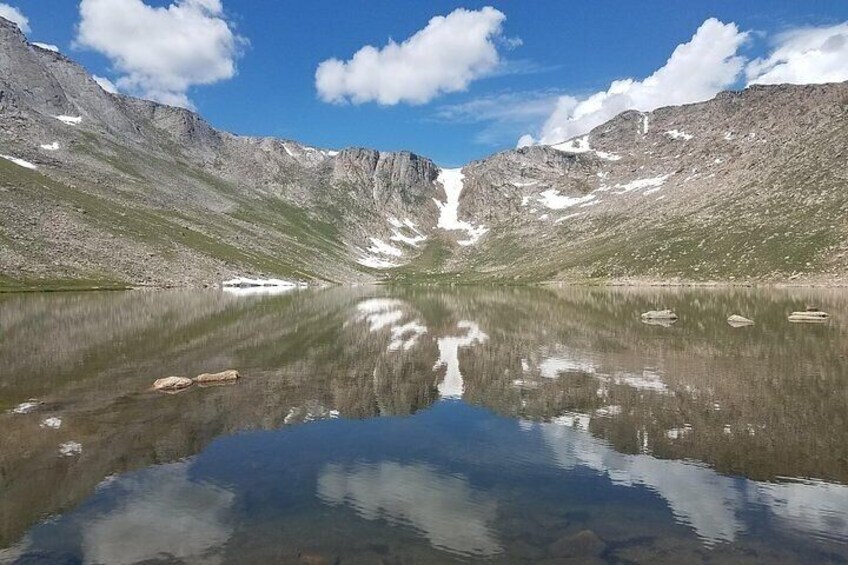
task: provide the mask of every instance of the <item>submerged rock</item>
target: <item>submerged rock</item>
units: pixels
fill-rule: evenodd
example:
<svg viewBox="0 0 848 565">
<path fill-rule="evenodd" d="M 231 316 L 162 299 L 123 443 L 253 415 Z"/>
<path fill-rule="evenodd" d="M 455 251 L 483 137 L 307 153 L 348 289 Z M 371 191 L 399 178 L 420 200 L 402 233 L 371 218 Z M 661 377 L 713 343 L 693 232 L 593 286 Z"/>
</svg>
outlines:
<svg viewBox="0 0 848 565">
<path fill-rule="evenodd" d="M 755 324 L 755 322 L 752 320 L 737 314 L 733 314 L 727 318 L 727 323 L 733 327 L 741 327 Z"/>
<path fill-rule="evenodd" d="M 205 373 L 201 374 L 194 379 L 194 382 L 201 384 L 227 382 L 234 381 L 240 378 L 240 375 L 237 370 L 226 370 L 218 373 Z"/>
<path fill-rule="evenodd" d="M 829 313 L 817 310 L 809 310 L 794 312 L 788 316 L 788 320 L 791 322 L 826 322 L 830 317 Z"/>
<path fill-rule="evenodd" d="M 587 558 L 599 556 L 606 550 L 607 544 L 596 534 L 591 530 L 583 530 L 576 534 L 562 537 L 549 546 L 549 552 L 552 556 L 559 557 L 582 558 Z"/>
<path fill-rule="evenodd" d="M 646 312 L 641 315 L 641 320 L 678 320 L 678 315 L 674 311 L 667 309 L 663 310 L 655 310 Z"/>
<path fill-rule="evenodd" d="M 155 390 L 164 391 L 176 391 L 184 389 L 192 385 L 194 381 L 191 379 L 183 377 L 172 376 L 160 379 L 159 379 L 154 382 L 153 387 Z"/>
</svg>

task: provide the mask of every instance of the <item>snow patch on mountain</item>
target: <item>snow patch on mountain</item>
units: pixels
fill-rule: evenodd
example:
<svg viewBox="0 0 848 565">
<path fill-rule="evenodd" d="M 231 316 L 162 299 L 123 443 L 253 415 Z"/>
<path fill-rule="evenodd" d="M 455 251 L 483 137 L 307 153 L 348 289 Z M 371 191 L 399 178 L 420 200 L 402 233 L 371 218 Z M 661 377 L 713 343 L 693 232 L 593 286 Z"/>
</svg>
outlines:
<svg viewBox="0 0 848 565">
<path fill-rule="evenodd" d="M 446 202 L 440 202 L 437 198 L 433 199 L 440 212 L 440 216 L 436 227 L 447 230 L 459 230 L 467 232 L 469 239 L 457 242 L 463 246 L 475 244 L 489 229 L 483 226 L 475 226 L 471 223 L 458 220 L 458 214 L 459 200 L 463 187 L 464 176 L 461 169 L 441 169 L 436 181 L 441 184 L 446 194 Z"/>
<path fill-rule="evenodd" d="M 372 237 L 370 240 L 372 244 L 367 251 L 375 255 L 387 255 L 396 257 L 400 257 L 404 254 L 402 250 L 377 238 Z"/>
<path fill-rule="evenodd" d="M 590 194 L 580 197 L 572 197 L 561 195 L 557 190 L 551 189 L 540 193 L 539 202 L 546 207 L 555 210 L 559 210 L 571 207 L 594 200 L 597 196 L 594 194 Z"/>
<path fill-rule="evenodd" d="M 403 243 L 413 247 L 417 247 L 419 243 L 424 241 L 428 238 L 416 227 L 416 224 L 407 218 L 402 222 L 393 216 L 388 216 L 388 223 L 394 228 L 390 237 L 390 241 L 395 241 Z M 408 235 L 402 232 L 403 229 L 411 230 L 414 235 Z"/>
<path fill-rule="evenodd" d="M 4 159 L 22 167 L 33 170 L 35 170 L 38 168 L 34 164 L 25 160 L 12 156 L 0 154 L 0 158 Z"/>
<path fill-rule="evenodd" d="M 379 269 L 386 269 L 395 268 L 400 265 L 391 261 L 370 255 L 364 254 L 359 258 L 357 259 L 357 263 L 368 268 Z"/>
<path fill-rule="evenodd" d="M 594 153 L 599 158 L 610 161 L 617 161 L 621 159 L 621 156 L 606 152 L 592 149 L 590 145 L 589 136 L 588 134 L 581 137 L 572 139 L 562 143 L 551 145 L 551 148 L 565 153 L 574 154 Z"/>
<path fill-rule="evenodd" d="M 55 151 L 59 150 L 60 147 L 58 142 L 54 141 L 53 143 L 40 145 L 41 150 L 51 151 Z"/>
<path fill-rule="evenodd" d="M 32 46 L 33 45 L 44 50 L 58 53 L 59 49 L 57 45 L 38 42 L 32 42 Z"/>
<path fill-rule="evenodd" d="M 613 194 L 624 194 L 635 190 L 652 189 L 659 189 L 672 174 L 666 174 L 660 176 L 635 180 L 625 184 L 616 184 L 613 188 L 619 189 Z M 656 190 L 650 190 L 645 192 L 646 195 L 657 191 Z"/>
<path fill-rule="evenodd" d="M 684 131 L 674 129 L 665 132 L 664 134 L 668 137 L 675 140 L 682 140 L 687 141 L 692 139 L 693 135 L 689 134 Z"/>
<path fill-rule="evenodd" d="M 69 125 L 78 125 L 82 122 L 82 118 L 83 117 L 79 116 L 60 115 L 54 117 L 63 123 Z"/>
</svg>

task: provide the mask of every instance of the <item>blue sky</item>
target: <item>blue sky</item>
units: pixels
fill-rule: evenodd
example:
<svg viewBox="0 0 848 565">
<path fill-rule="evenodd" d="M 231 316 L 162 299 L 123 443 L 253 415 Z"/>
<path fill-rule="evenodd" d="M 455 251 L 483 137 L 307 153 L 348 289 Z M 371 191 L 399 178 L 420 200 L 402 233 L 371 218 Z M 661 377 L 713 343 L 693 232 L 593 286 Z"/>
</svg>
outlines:
<svg viewBox="0 0 848 565">
<path fill-rule="evenodd" d="M 144 0 L 148 6 L 165 7 L 176 1 L 210 5 L 210 17 L 224 21 L 233 35 L 238 37 L 235 75 L 179 91 L 215 126 L 241 134 L 277 136 L 332 149 L 357 144 L 387 150 L 407 149 L 433 158 L 440 164 L 454 166 L 515 145 L 522 134 L 553 142 L 553 132 L 578 132 L 574 127 L 542 129 L 556 108 L 571 115 L 582 99 L 608 89 L 612 80 L 632 77 L 640 81 L 662 67 L 678 45 L 688 42 L 709 17 L 737 26 L 739 43 L 731 52 L 745 63 L 775 53 L 787 32 L 800 28 L 840 26 L 848 20 L 848 2 L 841 0 L 726 0 L 676 2 L 669 0 L 572 1 L 552 0 L 485 2 L 371 0 L 367 2 L 335 1 L 222 0 L 223 13 L 213 13 L 219 0 Z M 316 88 L 316 67 L 330 57 L 346 61 L 365 45 L 382 48 L 391 37 L 399 43 L 426 27 L 431 17 L 445 16 L 462 7 L 474 13 L 490 5 L 506 17 L 488 40 L 497 53 L 497 63 L 469 80 L 462 91 L 436 92 L 425 103 L 329 102 L 321 98 Z M 5 0 L 29 18 L 30 40 L 54 44 L 95 74 L 116 81 L 124 74 L 108 44 L 108 35 L 76 42 L 81 17 L 79 1 Z M 723 75 L 715 84 L 743 87 L 747 81 L 744 68 L 732 80 Z M 138 95 L 146 85 L 121 88 Z M 139 3 L 143 0 L 116 0 L 120 3 Z M 463 57 L 467 50 L 457 49 L 456 57 Z M 700 73 L 698 66 L 682 72 Z M 662 89 L 675 89 L 664 82 Z"/>
</svg>

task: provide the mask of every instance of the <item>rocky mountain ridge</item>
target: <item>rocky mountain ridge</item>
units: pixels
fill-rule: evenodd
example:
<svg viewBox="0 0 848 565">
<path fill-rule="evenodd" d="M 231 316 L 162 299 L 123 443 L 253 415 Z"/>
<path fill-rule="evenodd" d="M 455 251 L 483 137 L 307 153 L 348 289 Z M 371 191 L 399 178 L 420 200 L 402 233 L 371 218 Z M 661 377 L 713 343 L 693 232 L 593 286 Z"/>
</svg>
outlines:
<svg viewBox="0 0 848 565">
<path fill-rule="evenodd" d="M 848 171 L 848 84 L 752 87 L 741 92 L 726 92 L 707 102 L 646 112 L 627 111 L 586 135 L 555 146 L 537 146 L 502 152 L 453 171 L 413 153 L 350 148 L 334 151 L 310 147 L 291 140 L 244 137 L 216 130 L 194 112 L 105 92 L 85 70 L 64 55 L 29 44 L 14 24 L 0 20 L 0 164 L 0 289 L 40 287 L 213 285 L 237 275 L 335 283 L 394 282 L 692 281 L 848 283 Z"/>
</svg>

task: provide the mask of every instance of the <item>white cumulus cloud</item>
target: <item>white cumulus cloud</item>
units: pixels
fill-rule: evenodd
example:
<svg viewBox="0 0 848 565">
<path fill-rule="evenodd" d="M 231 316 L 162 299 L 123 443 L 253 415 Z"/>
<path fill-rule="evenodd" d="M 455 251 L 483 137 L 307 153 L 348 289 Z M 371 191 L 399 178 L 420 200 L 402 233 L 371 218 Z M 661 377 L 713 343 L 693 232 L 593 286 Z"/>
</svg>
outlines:
<svg viewBox="0 0 848 565">
<path fill-rule="evenodd" d="M 75 42 L 80 46 L 96 50 L 110 59 L 115 71 L 121 75 L 116 82 L 118 88 L 126 92 L 163 103 L 187 107 L 193 107 L 187 93 L 192 86 L 210 84 L 233 77 L 236 72 L 235 61 L 244 40 L 235 34 L 224 16 L 221 0 L 177 0 L 165 7 L 152 7 L 139 0 L 82 0 L 80 4 L 80 21 Z"/>
<path fill-rule="evenodd" d="M 745 59 L 736 53 L 748 37 L 748 33 L 740 31 L 734 23 L 724 23 L 711 17 L 701 25 L 689 42 L 677 46 L 665 65 L 643 80 L 631 78 L 613 81 L 608 89 L 580 99 L 570 96 L 560 96 L 555 109 L 543 126 L 537 139 L 528 135 L 522 136 L 519 145 L 526 145 L 532 143 L 555 144 L 585 133 L 628 109 L 650 111 L 662 106 L 692 103 L 710 99 L 720 91 L 734 84 L 744 67 Z"/>
<path fill-rule="evenodd" d="M 400 103 L 420 104 L 428 102 L 440 94 L 465 90 L 472 81 L 492 72 L 500 63 L 498 44 L 516 47 L 516 39 L 506 40 L 502 35 L 502 25 L 506 18 L 503 13 L 491 7 L 485 7 L 479 10 L 457 9 L 446 16 L 433 17 L 426 26 L 400 44 L 391 40 L 383 48 L 377 48 L 369 45 L 361 48 L 347 61 L 328 59 L 319 64 L 315 77 L 318 94 L 322 100 L 335 103 L 348 101 L 358 104 L 372 101 L 384 105 L 394 105 Z"/>
<path fill-rule="evenodd" d="M 0 17 L 2 17 L 17 24 L 23 33 L 27 34 L 31 31 L 28 18 L 18 9 L 5 3 L 0 3 Z"/>
<path fill-rule="evenodd" d="M 848 21 L 837 25 L 825 27 L 801 28 L 777 36 L 774 49 L 767 57 L 754 60 L 747 65 L 746 73 L 749 84 L 779 84 L 783 83 L 802 84 L 848 81 Z"/>
</svg>

